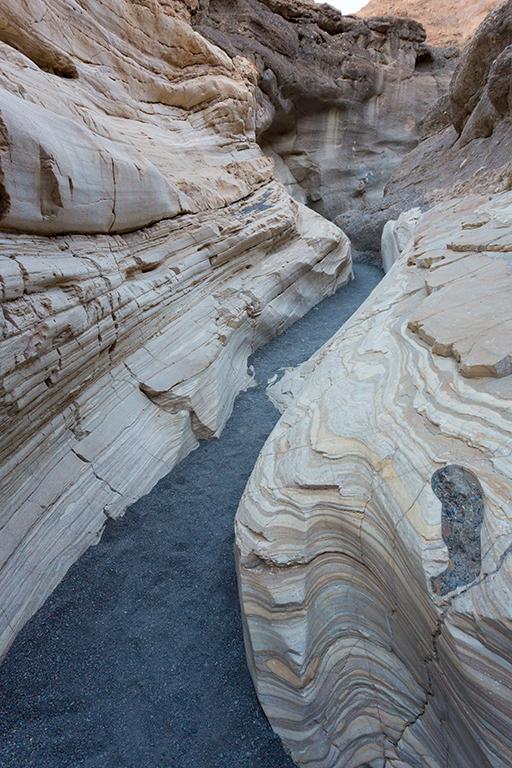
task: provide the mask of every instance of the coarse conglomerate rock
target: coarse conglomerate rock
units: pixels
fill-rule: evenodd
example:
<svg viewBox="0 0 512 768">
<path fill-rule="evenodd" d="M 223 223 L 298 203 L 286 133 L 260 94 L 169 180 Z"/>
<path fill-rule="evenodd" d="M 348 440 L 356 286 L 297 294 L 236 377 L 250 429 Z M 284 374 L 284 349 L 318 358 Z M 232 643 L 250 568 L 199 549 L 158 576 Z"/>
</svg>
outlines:
<svg viewBox="0 0 512 768">
<path fill-rule="evenodd" d="M 17 4 L 0 0 L 0 170 L 1 401 L 0 406 L 0 487 L 3 500 L 0 527 L 0 654 L 84 549 L 96 541 L 105 522 L 147 491 L 204 437 L 217 437 L 228 418 L 236 392 L 250 384 L 246 356 L 352 277 L 348 240 L 338 228 L 292 199 L 272 176 L 272 163 L 255 144 L 254 115 L 256 70 L 248 60 L 230 57 L 197 34 L 166 2 L 118 0 L 36 0 Z"/>
<path fill-rule="evenodd" d="M 380 201 L 385 184 L 401 160 L 418 142 L 420 121 L 430 106 L 446 92 L 457 54 L 456 50 L 435 49 L 424 45 L 425 33 L 420 24 L 411 19 L 397 19 L 387 16 L 365 20 L 343 15 L 331 6 L 296 0 L 202 0 L 189 9 L 192 26 L 231 55 L 245 55 L 255 63 L 259 75 L 257 93 L 257 134 L 264 151 L 276 160 L 276 172 L 293 195 L 332 220 L 347 211 L 344 221 L 351 222 L 364 247 L 378 251 L 382 228 L 372 232 L 366 221 L 361 228 L 355 214 Z"/>
<path fill-rule="evenodd" d="M 512 135 L 510 128 L 512 118 L 510 96 L 512 49 L 512 3 L 507 0 L 489 14 L 479 27 L 474 37 L 466 46 L 453 75 L 448 94 L 441 98 L 425 115 L 422 126 L 422 141 L 405 159 L 389 180 L 378 212 L 372 215 L 396 220 L 405 207 L 421 206 L 425 208 L 439 201 L 474 192 L 502 192 L 512 189 Z M 342 218 L 338 218 L 336 222 L 343 226 Z"/>
<path fill-rule="evenodd" d="M 292 401 L 263 448 L 241 502 L 236 521 L 238 564 L 248 657 L 260 701 L 297 765 L 321 768 L 508 768 L 512 763 L 512 467 L 512 193 L 476 195 L 446 201 L 421 216 L 395 265 L 352 319 L 282 387 L 283 400 Z"/>
</svg>

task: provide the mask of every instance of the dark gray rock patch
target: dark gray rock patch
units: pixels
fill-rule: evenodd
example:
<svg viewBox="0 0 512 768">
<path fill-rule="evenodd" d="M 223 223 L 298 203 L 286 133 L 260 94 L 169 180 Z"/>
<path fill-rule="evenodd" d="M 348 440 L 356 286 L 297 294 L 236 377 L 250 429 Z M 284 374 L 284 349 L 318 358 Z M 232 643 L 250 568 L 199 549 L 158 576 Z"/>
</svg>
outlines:
<svg viewBox="0 0 512 768">
<path fill-rule="evenodd" d="M 442 536 L 447 546 L 450 560 L 445 571 L 432 579 L 432 587 L 437 594 L 445 595 L 459 587 L 469 584 L 479 577 L 481 566 L 481 551 L 480 532 L 484 514 L 483 492 L 478 482 L 466 469 L 457 465 L 449 465 L 434 473 L 431 481 L 432 489 L 442 504 Z"/>
</svg>

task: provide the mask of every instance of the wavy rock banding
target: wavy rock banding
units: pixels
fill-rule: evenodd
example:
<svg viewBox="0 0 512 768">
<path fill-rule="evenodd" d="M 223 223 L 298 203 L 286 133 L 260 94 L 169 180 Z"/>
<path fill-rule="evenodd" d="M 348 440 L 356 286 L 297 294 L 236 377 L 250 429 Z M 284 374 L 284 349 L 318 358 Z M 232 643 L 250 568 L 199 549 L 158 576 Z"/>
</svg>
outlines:
<svg viewBox="0 0 512 768">
<path fill-rule="evenodd" d="M 0 222 L 0 283 L 2 294 L 0 488 L 4 502 L 0 523 L 0 655 L 83 550 L 97 540 L 107 516 L 117 517 L 199 443 L 198 439 L 218 436 L 228 418 L 236 392 L 250 384 L 247 355 L 352 277 L 348 240 L 338 228 L 290 198 L 272 175 L 272 163 L 255 144 L 254 117 L 256 70 L 245 58 L 231 58 L 197 34 L 163 2 L 112 0 L 75 3 L 34 1 L 28 4 L 1 3 L 0 130 L 1 205 Z"/>
<path fill-rule="evenodd" d="M 236 523 L 240 584 L 249 663 L 263 708 L 298 766 L 325 768 L 506 768 L 512 761 L 512 522 L 510 517 L 512 422 L 512 379 L 500 374 L 489 346 L 485 282 L 477 279 L 482 268 L 494 286 L 492 309 L 501 322 L 501 312 L 510 311 L 510 293 L 498 289 L 510 276 L 509 248 L 511 193 L 499 196 L 477 195 L 442 204 L 420 217 L 411 238 L 388 275 L 351 320 L 297 373 L 296 395 L 263 448 L 240 505 Z M 446 291 L 442 347 L 416 323 L 433 297 Z M 471 315 L 472 350 L 457 349 L 460 313 Z M 498 325 L 500 342 L 508 355 L 512 339 L 507 325 Z M 474 519 L 467 532 L 460 521 L 465 515 Z M 456 515 L 447 526 L 449 500 Z M 485 510 L 483 517 L 476 489 L 481 489 Z M 501 251 L 491 249 L 498 231 Z M 463 301 L 449 303 L 456 290 Z M 439 486 L 440 475 L 452 485 Z M 287 381 L 288 398 L 295 388 Z"/>
</svg>

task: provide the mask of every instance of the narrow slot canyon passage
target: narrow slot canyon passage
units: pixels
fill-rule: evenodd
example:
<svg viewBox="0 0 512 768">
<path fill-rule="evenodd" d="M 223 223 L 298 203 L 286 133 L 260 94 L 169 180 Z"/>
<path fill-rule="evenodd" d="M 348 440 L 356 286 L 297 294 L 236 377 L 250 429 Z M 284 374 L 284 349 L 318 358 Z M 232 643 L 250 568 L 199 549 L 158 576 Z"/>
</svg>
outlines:
<svg viewBox="0 0 512 768">
<path fill-rule="evenodd" d="M 245 661 L 233 555 L 233 522 L 237 506 L 258 454 L 279 416 L 266 394 L 267 381 L 283 367 L 298 365 L 314 353 L 352 314 L 381 279 L 382 270 L 367 264 L 354 264 L 355 280 L 309 312 L 307 316 L 260 350 L 248 361 L 254 366 L 257 385 L 238 396 L 232 415 L 219 441 L 204 442 L 117 521 L 108 521 L 100 543 L 86 552 L 19 635 L 0 668 L 0 766 L 6 768 L 293 768 L 260 708 Z"/>
</svg>

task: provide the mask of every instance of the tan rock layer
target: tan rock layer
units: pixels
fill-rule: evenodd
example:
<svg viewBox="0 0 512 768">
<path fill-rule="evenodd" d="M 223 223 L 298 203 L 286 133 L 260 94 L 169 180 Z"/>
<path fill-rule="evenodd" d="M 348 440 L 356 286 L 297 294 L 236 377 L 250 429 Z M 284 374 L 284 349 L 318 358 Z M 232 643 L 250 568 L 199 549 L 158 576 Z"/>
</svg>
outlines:
<svg viewBox="0 0 512 768">
<path fill-rule="evenodd" d="M 506 768 L 512 761 L 512 580 L 512 522 L 510 512 L 512 481 L 512 377 L 463 377 L 454 358 L 440 355 L 407 326 L 443 291 L 444 334 L 458 332 L 457 282 L 480 285 L 483 296 L 472 294 L 475 349 L 488 327 L 478 308 L 487 301 L 485 279 L 479 282 L 471 253 L 451 250 L 447 243 L 476 238 L 483 218 L 504 221 L 504 208 L 510 210 L 512 195 L 495 198 L 477 196 L 442 205 L 420 218 L 415 234 L 390 272 L 353 318 L 297 374 L 301 387 L 263 448 L 240 505 L 235 526 L 248 659 L 261 703 L 297 765 L 319 768 Z M 481 535 L 481 573 L 442 597 L 433 590 L 432 579 L 445 572 L 449 562 L 442 524 L 442 505 L 430 484 L 435 471 L 449 465 L 461 467 L 477 480 L 484 494 L 484 519 Z M 506 252 L 495 261 L 494 280 L 509 280 Z M 491 305 L 498 318 L 511 303 L 499 292 Z M 469 267 L 465 276 L 450 272 L 454 264 Z M 483 270 L 490 270 L 488 256 L 478 256 Z M 500 229 L 503 238 L 511 232 L 510 222 Z M 450 266 L 448 253 L 459 259 Z"/>
<path fill-rule="evenodd" d="M 437 0 L 396 0 L 392 3 L 385 0 L 370 0 L 356 15 L 363 18 L 370 18 L 378 16 L 391 16 L 414 19 L 420 22 L 425 28 L 427 35 L 427 44 L 439 46 L 463 45 L 475 32 L 478 26 L 489 12 L 500 3 L 496 0 L 471 0 L 463 3 L 459 0 L 451 0 L 447 2 L 441 2 Z"/>
<path fill-rule="evenodd" d="M 0 162 L 2 173 L 2 228 L 43 233 L 127 231 L 176 214 L 220 207 L 248 195 L 257 185 L 269 180 L 273 164 L 263 158 L 254 140 L 255 68 L 240 57 L 234 60 L 199 36 L 187 24 L 168 15 L 157 0 L 134 4 L 125 0 L 88 0 L 79 4 L 38 0 L 25 5 L 0 2 L 2 63 L 0 69 Z M 72 62 L 73 72 L 61 69 L 63 61 Z"/>
</svg>

